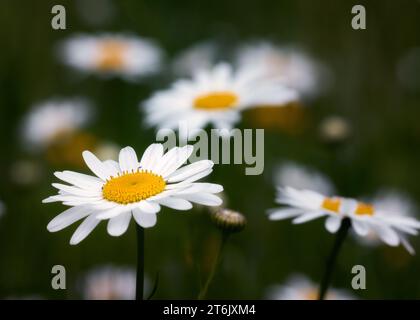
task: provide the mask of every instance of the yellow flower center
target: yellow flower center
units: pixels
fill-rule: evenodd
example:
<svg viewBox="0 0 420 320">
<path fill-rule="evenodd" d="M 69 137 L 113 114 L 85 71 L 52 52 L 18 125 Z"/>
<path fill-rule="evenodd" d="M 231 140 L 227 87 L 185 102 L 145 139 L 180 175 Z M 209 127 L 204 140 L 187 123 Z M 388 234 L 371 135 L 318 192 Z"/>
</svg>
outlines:
<svg viewBox="0 0 420 320">
<path fill-rule="evenodd" d="M 97 64 L 98 68 L 102 70 L 117 70 L 122 68 L 124 64 L 124 54 L 127 48 L 126 44 L 118 41 L 112 40 L 107 40 L 100 44 L 99 53 Z"/>
<path fill-rule="evenodd" d="M 226 92 L 220 91 L 222 92 L 214 92 L 207 94 L 199 96 L 194 100 L 194 108 L 202 110 L 210 111 L 215 110 L 220 110 L 232 108 L 236 105 L 238 101 L 238 97 L 235 93 L 226 91 Z"/>
<path fill-rule="evenodd" d="M 131 173 L 126 173 L 120 176 L 114 177 L 107 181 L 103 187 L 102 192 L 104 199 L 121 204 L 128 204 L 138 202 L 160 193 L 165 189 L 166 184 L 163 178 L 160 176 L 147 171 L 138 171 Z"/>
<path fill-rule="evenodd" d="M 374 213 L 374 208 L 372 205 L 360 202 L 358 202 L 355 212 L 356 215 L 367 215 L 372 216 Z"/>
<path fill-rule="evenodd" d="M 322 205 L 320 206 L 324 209 L 335 212 L 335 213 L 339 213 L 340 206 L 341 204 L 341 200 L 338 198 L 328 198 L 328 197 L 324 199 Z"/>
</svg>

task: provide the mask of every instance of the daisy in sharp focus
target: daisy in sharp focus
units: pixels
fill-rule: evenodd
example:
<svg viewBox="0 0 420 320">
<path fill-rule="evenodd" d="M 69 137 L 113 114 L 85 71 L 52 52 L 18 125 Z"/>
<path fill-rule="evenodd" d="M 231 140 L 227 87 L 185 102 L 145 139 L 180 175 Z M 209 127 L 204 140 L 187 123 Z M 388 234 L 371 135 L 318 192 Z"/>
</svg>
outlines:
<svg viewBox="0 0 420 320">
<path fill-rule="evenodd" d="M 318 294 L 319 286 L 314 283 L 310 280 L 304 276 L 300 275 L 293 275 L 282 285 L 275 285 L 269 288 L 266 297 L 270 300 L 318 300 Z M 352 300 L 355 298 L 345 290 L 337 289 L 331 289 L 327 295 L 325 300 Z"/>
<path fill-rule="evenodd" d="M 118 162 L 112 160 L 102 161 L 89 151 L 83 152 L 83 157 L 88 167 L 96 176 L 92 176 L 70 171 L 55 172 L 55 176 L 68 184 L 54 183 L 53 186 L 59 190 L 58 194 L 45 199 L 43 203 L 54 202 L 60 202 L 70 207 L 52 220 L 47 227 L 50 232 L 55 232 L 63 229 L 79 220 L 84 219 L 71 238 L 70 243 L 74 245 L 86 238 L 101 220 L 109 220 L 107 227 L 108 233 L 113 236 L 121 236 L 127 229 L 132 216 L 141 227 L 147 228 L 156 225 L 157 215 L 162 205 L 177 210 L 188 210 L 192 208 L 192 202 L 209 206 L 217 206 L 222 203 L 221 199 L 214 194 L 223 191 L 223 186 L 217 184 L 197 182 L 196 181 L 212 173 L 213 162 L 209 160 L 202 160 L 183 166 L 192 153 L 193 146 L 176 147 L 164 154 L 163 144 L 152 144 L 147 148 L 139 162 L 135 151 L 130 147 L 123 148 L 120 152 Z"/>
<path fill-rule="evenodd" d="M 155 126 L 159 128 L 177 129 L 180 122 L 186 122 L 192 130 L 204 128 L 207 124 L 211 124 L 218 129 L 231 129 L 240 119 L 242 110 L 260 105 L 281 105 L 297 99 L 297 92 L 285 87 L 274 77 L 268 77 L 259 70 L 248 67 L 235 70 L 228 63 L 219 63 L 210 69 L 197 71 L 191 79 L 178 80 L 169 89 L 157 92 L 143 104 L 146 114 L 146 122 L 151 126 Z"/>
<path fill-rule="evenodd" d="M 289 206 L 285 208 L 274 209 L 269 214 L 270 220 L 280 220 L 290 218 L 295 218 L 291 221 L 295 224 L 304 223 L 322 217 L 328 217 L 325 221 L 325 227 L 329 232 L 334 233 L 338 231 L 344 218 L 349 218 L 353 229 L 360 237 L 366 237 L 372 230 L 385 243 L 391 246 L 397 246 L 401 244 L 406 248 L 408 252 L 414 253 L 413 249 L 406 239 L 406 234 L 413 235 L 417 235 L 420 228 L 420 221 L 410 217 L 404 217 L 392 211 L 378 209 L 373 205 L 349 198 L 337 197 L 327 197 L 319 193 L 309 190 L 300 190 L 289 187 L 279 188 L 278 196 L 275 202 Z"/>
<path fill-rule="evenodd" d="M 81 71 L 89 73 L 95 73 L 108 76 L 119 76 L 131 80 L 158 72 L 161 66 L 162 52 L 158 46 L 149 40 L 130 35 L 122 34 L 104 34 L 95 36 L 91 35 L 80 34 L 72 37 L 61 44 L 59 52 L 60 59 L 66 64 Z"/>
<path fill-rule="evenodd" d="M 86 100 L 79 98 L 71 99 L 51 99 L 35 105 L 25 118 L 23 123 L 22 134 L 24 144 L 26 149 L 45 149 L 57 140 L 65 136 L 72 134 L 89 123 L 92 117 L 92 108 Z"/>
</svg>

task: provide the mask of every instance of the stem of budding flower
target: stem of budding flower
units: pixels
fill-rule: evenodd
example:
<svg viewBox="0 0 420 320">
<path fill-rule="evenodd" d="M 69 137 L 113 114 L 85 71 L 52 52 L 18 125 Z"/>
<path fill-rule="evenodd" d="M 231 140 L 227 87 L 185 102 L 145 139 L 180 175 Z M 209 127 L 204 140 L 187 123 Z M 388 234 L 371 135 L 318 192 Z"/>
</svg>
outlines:
<svg viewBox="0 0 420 320">
<path fill-rule="evenodd" d="M 340 228 L 337 233 L 335 241 L 329 256 L 326 263 L 326 267 L 321 282 L 319 296 L 319 300 L 324 300 L 330 284 L 334 268 L 339 252 L 351 226 L 351 222 L 349 218 L 345 218 L 342 222 Z"/>
<path fill-rule="evenodd" d="M 136 287 L 136 300 L 143 300 L 144 282 L 144 232 L 144 228 L 137 224 L 136 223 L 137 245 L 137 264 Z"/>
<path fill-rule="evenodd" d="M 223 232 L 222 230 L 222 238 L 220 242 L 220 245 L 218 250 L 211 270 L 205 283 L 200 292 L 198 296 L 198 300 L 202 300 L 206 297 L 208 289 L 213 279 L 221 260 L 223 250 L 227 241 L 229 234 L 228 232 Z"/>
</svg>

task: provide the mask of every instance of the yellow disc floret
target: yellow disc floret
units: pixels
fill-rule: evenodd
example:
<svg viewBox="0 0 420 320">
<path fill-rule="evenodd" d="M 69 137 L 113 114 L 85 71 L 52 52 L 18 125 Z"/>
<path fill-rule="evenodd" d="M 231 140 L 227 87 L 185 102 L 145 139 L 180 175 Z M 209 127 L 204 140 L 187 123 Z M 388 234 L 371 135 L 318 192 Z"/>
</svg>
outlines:
<svg viewBox="0 0 420 320">
<path fill-rule="evenodd" d="M 163 178 L 159 175 L 157 175 L 148 171 L 139 171 L 131 173 L 125 173 L 121 176 L 113 177 L 105 183 L 102 190 L 103 198 L 107 200 L 121 204 L 128 204 L 141 201 L 158 194 L 165 190 L 166 184 Z"/>
<path fill-rule="evenodd" d="M 324 209 L 335 212 L 335 213 L 339 213 L 340 208 L 341 204 L 341 199 L 337 198 L 328 198 L 328 197 L 324 199 L 322 205 L 321 205 L 323 209 Z"/>
<path fill-rule="evenodd" d="M 214 92 L 202 95 L 195 98 L 194 103 L 194 108 L 203 110 L 212 111 L 227 109 L 234 107 L 238 103 L 238 98 L 236 94 L 232 92 L 224 91 Z"/>
<path fill-rule="evenodd" d="M 372 205 L 361 202 L 358 202 L 355 212 L 356 215 L 367 215 L 372 216 L 374 213 L 374 208 Z"/>
</svg>

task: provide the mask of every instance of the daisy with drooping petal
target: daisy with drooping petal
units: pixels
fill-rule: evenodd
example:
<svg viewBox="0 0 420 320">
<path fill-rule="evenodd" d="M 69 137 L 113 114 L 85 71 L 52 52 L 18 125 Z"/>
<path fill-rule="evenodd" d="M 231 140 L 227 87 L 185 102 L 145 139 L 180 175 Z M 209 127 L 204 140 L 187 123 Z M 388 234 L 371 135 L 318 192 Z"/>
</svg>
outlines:
<svg viewBox="0 0 420 320">
<path fill-rule="evenodd" d="M 382 190 L 375 195 L 371 200 L 374 207 L 380 212 L 392 212 L 393 216 L 397 217 L 399 216 L 408 218 L 413 219 L 414 205 L 411 199 L 407 195 L 395 190 Z M 368 234 L 364 237 L 356 237 L 361 243 L 366 245 L 375 246 L 380 243 L 380 238 L 377 233 L 373 230 L 369 230 Z M 408 242 L 405 242 L 405 245 L 408 251 L 412 254 L 414 254 L 414 250 Z"/>
<path fill-rule="evenodd" d="M 136 273 L 134 269 L 128 268 L 109 266 L 102 266 L 94 269 L 88 272 L 83 278 L 82 282 L 83 298 L 89 300 L 131 300 L 135 299 L 136 287 Z"/>
<path fill-rule="evenodd" d="M 268 42 L 259 42 L 261 43 L 252 44 L 244 46 L 238 50 L 237 59 L 237 64 L 241 67 L 251 66 L 254 68 L 260 68 L 263 73 L 273 76 L 281 76 L 284 85 L 294 89 L 304 96 L 311 96 L 319 92 L 325 85 L 330 75 L 326 67 L 315 61 L 302 51 L 295 49 L 278 47 Z"/>
<path fill-rule="evenodd" d="M 260 105 L 277 105 L 284 104 L 297 99 L 297 93 L 293 90 L 286 88 L 276 78 L 268 77 L 259 70 L 252 68 L 241 68 L 234 70 L 228 63 L 220 63 L 210 69 L 197 71 L 191 79 L 176 81 L 170 89 L 156 92 L 151 98 L 144 103 L 146 115 L 146 121 L 149 125 L 167 129 L 177 129 L 181 122 L 186 122 L 192 130 L 204 128 L 207 124 L 211 124 L 218 129 L 229 129 L 240 120 L 242 110 Z"/>
<path fill-rule="evenodd" d="M 188 210 L 192 208 L 192 202 L 209 206 L 217 206 L 221 204 L 221 199 L 214 194 L 223 191 L 223 186 L 216 184 L 195 182 L 212 172 L 213 162 L 209 160 L 204 160 L 183 166 L 193 151 L 193 147 L 188 145 L 180 148 L 176 147 L 164 154 L 162 144 L 153 144 L 148 147 L 139 162 L 135 151 L 130 147 L 123 148 L 119 154 L 119 163 L 113 160 L 101 161 L 95 155 L 88 151 L 83 152 L 83 157 L 88 167 L 96 176 L 91 176 L 71 171 L 55 172 L 55 176 L 68 184 L 54 183 L 53 186 L 59 190 L 57 195 L 47 198 L 43 202 L 60 202 L 70 207 L 51 221 L 47 227 L 50 232 L 55 232 L 63 229 L 79 220 L 84 219 L 71 238 L 70 243 L 74 245 L 78 243 L 88 236 L 101 220 L 108 220 L 108 234 L 115 236 L 120 236 L 126 231 L 132 216 L 139 225 L 145 228 L 154 226 L 157 219 L 156 215 L 163 205 L 176 210 Z"/>
<path fill-rule="evenodd" d="M 277 285 L 270 287 L 267 293 L 267 299 L 272 300 L 318 300 L 318 292 L 319 286 L 314 283 L 304 276 L 300 275 L 293 275 L 288 279 L 284 285 Z M 337 289 L 331 289 L 327 295 L 325 300 L 352 300 L 355 298 L 345 290 Z"/>
<path fill-rule="evenodd" d="M 292 222 L 296 224 L 304 223 L 322 217 L 326 216 L 325 227 L 329 232 L 334 233 L 339 230 L 343 220 L 347 218 L 351 220 L 351 225 L 354 230 L 359 236 L 364 237 L 368 235 L 370 231 L 375 232 L 382 241 L 391 246 L 397 246 L 401 244 L 406 248 L 408 252 L 413 253 L 413 249 L 406 239 L 406 234 L 413 235 L 417 235 L 420 228 L 420 221 L 410 217 L 404 217 L 391 211 L 378 209 L 373 205 L 355 200 L 355 199 L 339 197 L 327 197 L 319 193 L 308 190 L 299 190 L 289 187 L 279 188 L 277 203 L 289 206 L 288 208 L 284 208 L 276 209 L 270 212 L 269 217 L 272 220 L 278 220 L 290 218 L 294 218 Z"/>
<path fill-rule="evenodd" d="M 74 36 L 67 40 L 61 45 L 59 53 L 62 61 L 66 64 L 74 68 L 84 72 L 91 72 L 108 76 L 120 76 L 129 80 L 155 73 L 159 71 L 161 63 L 162 55 L 161 49 L 155 44 L 152 41 L 131 35 L 121 34 L 104 34 L 96 36 L 80 34 Z"/>
<path fill-rule="evenodd" d="M 43 149 L 47 147 L 57 139 L 65 135 L 71 134 L 87 124 L 90 120 L 92 116 L 91 108 L 85 99 L 75 98 L 73 99 L 53 99 L 37 104 L 24 119 L 23 126 L 23 138 L 26 149 Z"/>
</svg>

